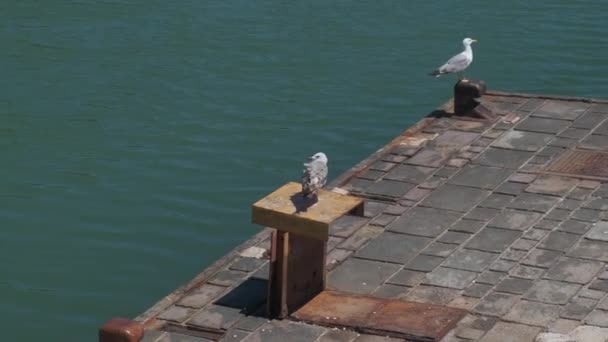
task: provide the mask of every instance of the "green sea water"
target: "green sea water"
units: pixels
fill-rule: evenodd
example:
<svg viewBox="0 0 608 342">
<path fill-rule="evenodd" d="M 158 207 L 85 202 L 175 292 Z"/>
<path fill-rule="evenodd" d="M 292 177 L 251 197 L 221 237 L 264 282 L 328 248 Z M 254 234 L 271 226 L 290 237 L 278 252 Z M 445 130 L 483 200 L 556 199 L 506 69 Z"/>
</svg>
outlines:
<svg viewBox="0 0 608 342">
<path fill-rule="evenodd" d="M 560 0 L 514 1 L 394 1 L 314 0 L 301 2 L 272 0 L 177 1 L 139 0 L 7 0 L 0 3 L 0 276 L 0 341 L 95 341 L 98 326 L 112 316 L 134 317 L 260 229 L 249 223 L 250 204 L 286 181 L 299 179 L 302 160 L 320 150 L 328 154 L 332 179 L 355 164 L 450 97 L 454 78 L 433 79 L 426 74 L 462 49 L 461 40 L 468 36 L 480 40 L 474 47 L 475 59 L 466 76 L 485 80 L 491 89 L 608 98 L 608 1 Z"/>
</svg>

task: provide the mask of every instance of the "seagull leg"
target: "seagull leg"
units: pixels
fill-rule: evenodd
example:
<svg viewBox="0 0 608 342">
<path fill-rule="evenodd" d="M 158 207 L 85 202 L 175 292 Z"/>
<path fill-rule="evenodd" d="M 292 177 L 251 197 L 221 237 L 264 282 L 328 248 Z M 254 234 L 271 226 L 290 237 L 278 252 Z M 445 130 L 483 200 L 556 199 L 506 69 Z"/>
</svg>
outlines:
<svg viewBox="0 0 608 342">
<path fill-rule="evenodd" d="M 457 72 L 458 79 L 462 81 L 463 79 L 464 81 L 464 76 L 462 72 L 460 71 L 461 72 Z"/>
</svg>

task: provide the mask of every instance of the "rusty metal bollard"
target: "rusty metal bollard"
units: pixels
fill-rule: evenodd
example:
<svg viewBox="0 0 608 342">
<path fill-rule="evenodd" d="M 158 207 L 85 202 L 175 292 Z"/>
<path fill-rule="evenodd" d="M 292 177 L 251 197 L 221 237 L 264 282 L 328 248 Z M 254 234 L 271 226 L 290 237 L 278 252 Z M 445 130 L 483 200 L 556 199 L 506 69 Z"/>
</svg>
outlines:
<svg viewBox="0 0 608 342">
<path fill-rule="evenodd" d="M 457 82 L 454 88 L 454 114 L 461 116 L 466 116 L 490 120 L 494 120 L 496 116 L 490 108 L 481 103 L 481 99 L 486 91 L 486 85 L 484 81 L 480 80 L 462 80 Z"/>
<path fill-rule="evenodd" d="M 99 330 L 99 342 L 138 342 L 143 339 L 144 331 L 143 326 L 138 322 L 124 318 L 112 318 L 103 325 Z"/>
</svg>

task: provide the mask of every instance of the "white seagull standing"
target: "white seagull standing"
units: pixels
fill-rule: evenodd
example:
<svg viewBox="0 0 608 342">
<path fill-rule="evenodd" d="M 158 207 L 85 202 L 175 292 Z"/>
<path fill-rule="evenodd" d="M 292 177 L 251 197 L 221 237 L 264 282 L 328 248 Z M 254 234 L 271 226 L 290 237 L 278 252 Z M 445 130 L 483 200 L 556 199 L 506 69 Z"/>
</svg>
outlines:
<svg viewBox="0 0 608 342">
<path fill-rule="evenodd" d="M 472 43 L 477 42 L 475 39 L 467 38 L 463 39 L 464 51 L 454 56 L 450 59 L 443 65 L 429 74 L 432 76 L 438 77 L 445 74 L 452 73 L 457 73 L 459 80 L 463 80 L 464 76 L 463 71 L 470 65 L 473 60 L 473 52 L 471 46 Z"/>
<path fill-rule="evenodd" d="M 317 199 L 317 191 L 325 185 L 327 181 L 328 169 L 327 165 L 328 161 L 327 157 L 324 153 L 320 152 L 309 158 L 309 162 L 304 163 L 304 168 L 302 176 L 302 194 L 304 198 L 310 198 Z"/>
</svg>

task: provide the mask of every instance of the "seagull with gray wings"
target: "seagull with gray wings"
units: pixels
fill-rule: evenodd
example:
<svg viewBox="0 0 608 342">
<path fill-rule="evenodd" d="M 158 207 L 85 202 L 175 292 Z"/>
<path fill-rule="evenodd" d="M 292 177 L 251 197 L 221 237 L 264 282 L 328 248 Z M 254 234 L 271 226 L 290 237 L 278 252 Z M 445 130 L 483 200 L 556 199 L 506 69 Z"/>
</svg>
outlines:
<svg viewBox="0 0 608 342">
<path fill-rule="evenodd" d="M 443 65 L 429 74 L 432 76 L 439 77 L 439 76 L 450 73 L 457 73 L 459 80 L 465 79 L 463 72 L 473 61 L 473 52 L 470 44 L 477 42 L 476 40 L 469 38 L 465 38 L 463 41 L 464 51 L 454 56 L 450 59 Z"/>
<path fill-rule="evenodd" d="M 327 157 L 324 153 L 320 152 L 310 157 L 308 162 L 304 163 L 304 168 L 302 178 L 302 194 L 305 199 L 317 199 L 317 195 L 318 189 L 322 188 L 327 183 L 328 169 L 327 165 L 328 161 Z"/>
</svg>

